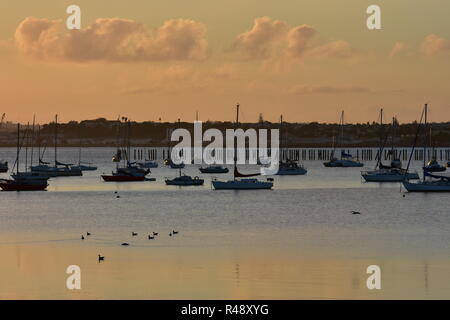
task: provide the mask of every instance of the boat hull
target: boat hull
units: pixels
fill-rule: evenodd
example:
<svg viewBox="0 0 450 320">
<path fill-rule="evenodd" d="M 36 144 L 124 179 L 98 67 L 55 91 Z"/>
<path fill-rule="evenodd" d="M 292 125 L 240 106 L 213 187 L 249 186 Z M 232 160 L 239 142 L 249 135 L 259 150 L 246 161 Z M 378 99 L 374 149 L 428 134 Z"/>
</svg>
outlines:
<svg viewBox="0 0 450 320">
<path fill-rule="evenodd" d="M 71 168 L 73 169 L 81 171 L 96 171 L 97 169 L 97 167 L 93 166 L 89 166 L 82 165 L 78 166 L 75 166 Z"/>
<path fill-rule="evenodd" d="M 405 175 L 401 174 L 391 174 L 363 173 L 362 176 L 366 182 L 401 182 L 405 180 Z M 419 175 L 416 173 L 408 173 L 406 176 L 406 180 L 414 180 L 419 179 Z"/>
<path fill-rule="evenodd" d="M 0 188 L 4 191 L 45 191 L 48 185 L 47 183 L 42 184 L 38 183 L 22 183 L 11 180 L 6 180 L 1 182 L 0 183 Z"/>
<path fill-rule="evenodd" d="M 215 180 L 217 181 L 212 181 L 212 186 L 213 184 L 214 189 L 219 190 L 265 190 L 270 189 L 274 186 L 272 182 L 263 182 L 259 181 L 255 182 L 245 182 L 238 180 L 223 181 L 219 181 Z"/>
<path fill-rule="evenodd" d="M 323 163 L 325 167 L 346 167 L 344 168 L 351 167 L 363 167 L 364 165 L 364 164 L 359 162 L 347 160 L 335 160 L 337 161 L 333 161 L 325 162 Z"/>
<path fill-rule="evenodd" d="M 106 182 L 130 182 L 143 181 L 146 179 L 145 176 L 136 176 L 118 175 L 101 175 L 102 179 Z"/>
<path fill-rule="evenodd" d="M 77 169 L 63 169 L 51 167 L 47 168 L 33 167 L 31 167 L 31 171 L 34 172 L 42 173 L 47 175 L 50 177 L 57 177 L 78 176 L 82 176 L 82 171 Z"/>
<path fill-rule="evenodd" d="M 424 182 L 418 183 L 410 183 L 404 180 L 403 185 L 409 193 L 410 192 L 450 192 L 450 183 L 428 183 L 430 182 L 422 183 Z"/>
<path fill-rule="evenodd" d="M 200 186 L 204 184 L 204 180 L 203 179 L 195 180 L 191 181 L 193 182 L 175 181 L 171 180 L 167 179 L 168 180 L 165 180 L 166 185 L 183 186 Z"/>
<path fill-rule="evenodd" d="M 443 166 L 438 166 L 434 167 L 426 167 L 423 169 L 429 172 L 442 172 L 446 171 L 447 168 Z"/>
<path fill-rule="evenodd" d="M 229 168 L 217 169 L 199 168 L 199 170 L 201 173 L 208 174 L 224 174 L 229 172 Z"/>
<path fill-rule="evenodd" d="M 171 169 L 183 169 L 185 166 L 185 164 L 175 164 L 173 163 L 169 165 Z"/>
<path fill-rule="evenodd" d="M 64 171 L 66 170 L 56 171 L 56 177 L 61 177 L 78 176 L 82 176 L 82 171 L 80 170 L 70 170 Z"/>
</svg>

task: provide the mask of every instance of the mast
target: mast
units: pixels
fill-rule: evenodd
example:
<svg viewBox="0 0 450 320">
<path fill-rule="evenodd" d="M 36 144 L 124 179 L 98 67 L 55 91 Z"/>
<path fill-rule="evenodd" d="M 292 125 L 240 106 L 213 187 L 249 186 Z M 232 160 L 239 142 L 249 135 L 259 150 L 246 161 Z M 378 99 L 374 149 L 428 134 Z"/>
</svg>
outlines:
<svg viewBox="0 0 450 320">
<path fill-rule="evenodd" d="M 121 119 L 119 114 L 117 119 L 116 136 L 116 154 L 117 158 L 116 165 L 116 171 L 118 170 L 120 162 L 121 162 L 122 153 L 120 143 L 120 139 L 121 123 Z"/>
<path fill-rule="evenodd" d="M 131 123 L 129 119 L 128 120 L 128 133 L 127 150 L 127 167 L 130 162 L 131 156 Z"/>
<path fill-rule="evenodd" d="M 239 120 L 239 106 L 240 108 L 239 102 L 236 106 L 236 117 L 235 130 L 237 129 Z M 236 173 L 237 168 L 236 164 L 237 160 L 237 154 L 236 145 L 234 148 L 234 173 Z M 236 174 L 234 174 L 234 180 L 236 180 Z M 234 143 L 233 145 L 235 145 Z"/>
<path fill-rule="evenodd" d="M 336 140 L 335 133 L 335 129 L 333 129 L 332 145 L 332 153 L 330 158 L 334 158 L 335 151 L 336 147 Z"/>
<path fill-rule="evenodd" d="M 28 158 L 28 153 L 29 135 L 29 123 L 28 121 L 25 131 L 24 143 L 25 145 L 25 159 L 24 172 L 28 171 L 27 170 Z"/>
<path fill-rule="evenodd" d="M 78 164 L 80 167 L 81 163 L 81 148 L 82 144 L 81 133 L 81 122 L 79 125 L 79 159 Z"/>
<path fill-rule="evenodd" d="M 57 126 L 58 116 L 56 113 L 55 118 L 55 136 L 54 140 L 55 138 L 54 145 L 54 157 L 55 167 L 57 167 L 57 133 L 58 135 Z"/>
<path fill-rule="evenodd" d="M 381 108 L 380 111 L 380 145 L 378 159 L 375 168 L 380 168 L 382 163 L 382 154 L 384 147 L 384 142 L 383 135 L 384 131 L 383 122 L 383 108 Z"/>
<path fill-rule="evenodd" d="M 280 138 L 281 143 L 280 154 L 281 152 L 280 157 L 281 161 L 283 161 L 283 149 L 284 145 L 283 141 L 284 143 L 283 126 L 283 116 L 281 113 L 280 118 L 280 130 L 281 140 Z"/>
<path fill-rule="evenodd" d="M 425 104 L 424 115 L 425 134 L 424 148 L 423 165 L 424 168 L 426 167 L 426 160 L 427 142 L 427 120 L 428 106 L 429 105 Z M 424 169 L 423 179 L 424 183 L 426 178 L 425 173 L 425 169 Z"/>
<path fill-rule="evenodd" d="M 17 175 L 19 175 L 19 159 L 20 153 L 19 149 L 20 141 L 20 124 L 18 121 L 17 128 L 17 146 L 16 157 L 17 161 L 16 168 Z"/>
<path fill-rule="evenodd" d="M 31 153 L 30 168 L 33 164 L 33 156 L 34 150 L 35 134 L 35 115 L 33 115 L 33 119 L 32 132 L 32 137 L 31 141 L 32 140 L 31 149 Z"/>
<path fill-rule="evenodd" d="M 393 131 L 391 145 L 391 163 L 394 159 L 395 161 L 395 156 L 394 149 L 396 133 L 396 119 L 394 116 L 392 119 L 392 129 Z"/>
<path fill-rule="evenodd" d="M 381 108 L 380 113 L 380 142 L 383 143 L 383 135 L 384 131 L 383 124 L 383 110 L 384 112 L 383 108 Z M 380 156 L 381 158 L 381 155 Z"/>
<path fill-rule="evenodd" d="M 342 110 L 341 117 L 341 161 L 342 159 L 342 153 L 344 145 L 344 110 Z"/>
</svg>

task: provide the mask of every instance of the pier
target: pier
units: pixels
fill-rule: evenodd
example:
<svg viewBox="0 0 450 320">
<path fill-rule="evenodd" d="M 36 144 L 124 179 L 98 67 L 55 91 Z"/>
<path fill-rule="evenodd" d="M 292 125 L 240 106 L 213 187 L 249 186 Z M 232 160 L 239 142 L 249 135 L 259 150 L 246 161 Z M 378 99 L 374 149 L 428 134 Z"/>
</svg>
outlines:
<svg viewBox="0 0 450 320">
<path fill-rule="evenodd" d="M 281 151 L 281 160 L 310 161 L 326 161 L 331 159 L 333 148 L 286 148 Z M 163 160 L 169 158 L 170 148 L 144 148 L 133 148 L 133 160 L 137 161 L 144 160 L 150 160 L 154 161 Z M 348 148 L 342 149 L 336 148 L 334 156 L 339 158 L 341 150 L 351 154 L 357 159 L 361 161 L 377 161 L 379 158 L 379 148 Z M 403 161 L 408 161 L 412 148 L 396 148 L 392 154 L 390 149 L 383 150 L 381 157 L 386 161 L 391 160 L 395 157 Z M 439 161 L 450 161 L 450 147 L 444 148 L 437 148 L 433 150 L 427 150 L 426 161 L 430 160 L 433 156 Z M 413 151 L 412 161 L 423 161 L 424 157 L 424 151 L 420 146 Z M 249 158 L 250 151 L 246 149 L 246 157 Z"/>
</svg>

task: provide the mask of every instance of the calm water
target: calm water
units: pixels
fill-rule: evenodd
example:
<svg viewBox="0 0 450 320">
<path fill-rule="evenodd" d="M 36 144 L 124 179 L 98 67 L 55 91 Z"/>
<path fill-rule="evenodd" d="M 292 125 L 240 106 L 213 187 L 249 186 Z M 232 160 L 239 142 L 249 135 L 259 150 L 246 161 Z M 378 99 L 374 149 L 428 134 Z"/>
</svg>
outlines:
<svg viewBox="0 0 450 320">
<path fill-rule="evenodd" d="M 275 177 L 275 188 L 270 191 L 216 191 L 211 189 L 210 176 L 205 175 L 205 185 L 201 187 L 183 187 L 165 186 L 164 177 L 174 177 L 178 171 L 162 167 L 151 170 L 157 181 L 118 184 L 102 182 L 100 173 L 109 173 L 114 166 L 110 161 L 114 149 L 92 148 L 83 151 L 83 158 L 100 166 L 97 172 L 86 172 L 84 177 L 52 178 L 47 192 L 15 193 L 1 192 L 0 221 L 0 298 L 78 299 L 82 298 L 105 299 L 245 299 L 374 298 L 450 298 L 450 200 L 448 194 L 407 194 L 404 198 L 399 184 L 361 183 L 360 168 L 324 168 L 320 162 L 304 162 L 308 170 L 307 176 Z M 80 265 L 82 275 L 82 291 L 66 290 L 66 267 L 72 264 Z M 382 272 L 382 290 L 369 291 L 366 287 L 366 267 L 372 264 L 380 265 Z M 61 148 L 59 161 L 75 161 L 78 157 L 78 150 Z M 1 157 L 14 162 L 15 149 L 1 149 Z M 197 166 L 189 166 L 182 172 L 201 177 Z M 156 240 L 147 240 L 147 234 L 153 231 L 161 233 Z M 79 236 L 87 231 L 93 234 L 82 242 Z M 97 257 L 99 253 L 107 257 L 104 262 L 98 264 Z M 181 233 L 173 237 L 167 236 L 173 228 Z M 351 215 L 350 210 L 359 210 L 362 215 Z M 241 169 L 250 172 L 254 169 L 250 166 Z M 123 242 L 131 243 L 129 247 L 119 246 Z M 131 231 L 138 232 L 138 236 L 132 238 Z M 367 163 L 367 170 L 375 164 Z"/>
</svg>

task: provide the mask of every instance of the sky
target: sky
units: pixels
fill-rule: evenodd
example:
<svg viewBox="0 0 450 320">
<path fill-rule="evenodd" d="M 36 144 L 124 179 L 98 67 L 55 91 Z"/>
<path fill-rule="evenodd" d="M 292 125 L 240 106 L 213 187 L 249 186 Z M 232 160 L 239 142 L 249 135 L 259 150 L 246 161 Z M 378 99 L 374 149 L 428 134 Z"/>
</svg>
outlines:
<svg viewBox="0 0 450 320">
<path fill-rule="evenodd" d="M 423 103 L 429 103 L 431 121 L 450 121 L 450 21 L 447 16 L 450 11 L 450 0 L 340 0 L 129 0 L 46 0 L 34 1 L 17 0 L 0 2 L 0 113 L 5 112 L 7 121 L 30 122 L 35 113 L 38 122 L 51 121 L 57 112 L 62 122 L 103 117 L 114 120 L 120 115 L 139 121 L 194 121 L 197 110 L 200 120 L 233 120 L 234 104 L 241 103 L 241 121 L 252 122 L 262 113 L 265 120 L 278 121 L 280 114 L 287 122 L 339 122 L 340 110 L 345 110 L 346 122 L 376 122 L 380 108 L 384 108 L 387 117 L 396 115 L 401 123 L 418 120 Z M 73 3 L 81 7 L 81 30 L 66 29 L 66 8 Z M 368 5 L 380 5 L 382 30 L 369 30 L 366 25 Z"/>
</svg>

